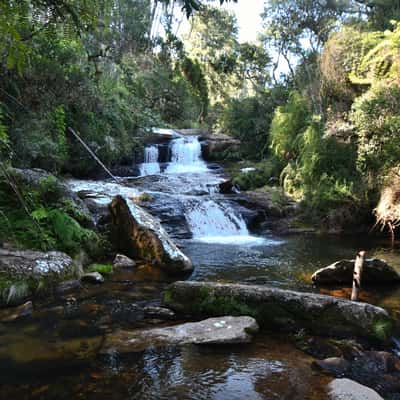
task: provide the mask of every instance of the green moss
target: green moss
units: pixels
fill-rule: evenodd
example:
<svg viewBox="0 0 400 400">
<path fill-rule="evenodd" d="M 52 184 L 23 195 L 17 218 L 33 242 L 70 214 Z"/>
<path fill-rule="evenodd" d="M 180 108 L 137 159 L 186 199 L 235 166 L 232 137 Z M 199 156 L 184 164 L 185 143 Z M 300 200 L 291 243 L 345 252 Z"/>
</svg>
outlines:
<svg viewBox="0 0 400 400">
<path fill-rule="evenodd" d="M 110 264 L 92 264 L 87 268 L 87 272 L 97 272 L 103 274 L 111 274 L 115 271 L 113 271 L 113 266 Z"/>
<path fill-rule="evenodd" d="M 171 305 L 173 302 L 173 293 L 171 289 L 166 289 L 163 296 L 163 300 L 164 304 L 169 305 Z"/>
<path fill-rule="evenodd" d="M 393 330 L 393 322 L 389 319 L 386 319 L 382 320 L 378 320 L 374 323 L 372 328 L 374 337 L 380 341 L 386 341 L 391 337 Z"/>
</svg>

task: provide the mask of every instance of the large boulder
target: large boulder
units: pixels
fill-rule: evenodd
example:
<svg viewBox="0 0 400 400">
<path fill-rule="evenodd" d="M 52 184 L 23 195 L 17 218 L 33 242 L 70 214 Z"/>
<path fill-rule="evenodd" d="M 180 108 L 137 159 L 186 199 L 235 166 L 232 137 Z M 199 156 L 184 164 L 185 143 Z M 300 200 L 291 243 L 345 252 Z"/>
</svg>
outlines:
<svg viewBox="0 0 400 400">
<path fill-rule="evenodd" d="M 220 318 L 211 318 L 198 322 L 181 324 L 176 326 L 134 331 L 120 331 L 111 335 L 107 338 L 103 347 L 103 352 L 107 352 L 112 349 L 121 352 L 133 352 L 142 351 L 148 347 L 172 345 L 203 344 L 223 344 L 246 343 L 250 342 L 252 338 L 252 334 L 257 332 L 259 328 L 255 319 L 247 316 L 239 317 L 225 316 Z"/>
<path fill-rule="evenodd" d="M 80 270 L 69 256 L 65 253 L 53 251 L 47 253 L 36 251 L 23 251 L 7 249 L 0 249 L 0 306 L 17 305 L 22 303 L 27 299 L 37 294 L 50 292 L 62 281 L 76 277 L 80 274 Z"/>
<path fill-rule="evenodd" d="M 328 386 L 328 391 L 329 399 L 334 400 L 383 400 L 383 398 L 375 391 L 352 380 L 344 378 L 345 379 L 336 379 L 331 382 Z"/>
<path fill-rule="evenodd" d="M 312 281 L 318 285 L 343 284 L 352 285 L 353 273 L 355 260 L 340 260 L 324 268 L 317 270 L 312 276 Z M 363 283 L 372 285 L 387 284 L 400 284 L 400 274 L 383 260 L 374 258 L 365 260 L 363 269 L 362 278 Z"/>
<path fill-rule="evenodd" d="M 112 201 L 109 206 L 113 224 L 113 237 L 116 247 L 125 254 L 134 259 L 142 259 L 172 274 L 183 272 L 190 272 L 193 268 L 190 259 L 180 251 L 158 221 L 131 200 L 118 195 Z"/>
<path fill-rule="evenodd" d="M 340 337 L 353 336 L 365 337 L 380 340 L 386 340 L 390 337 L 393 327 L 392 320 L 384 309 L 365 303 L 354 302 L 329 296 L 312 293 L 305 293 L 262 286 L 205 282 L 174 282 L 165 292 L 164 297 L 165 305 L 177 312 L 197 316 L 246 315 L 254 317 L 261 327 L 286 331 L 298 331 L 302 329 L 314 334 Z"/>
</svg>

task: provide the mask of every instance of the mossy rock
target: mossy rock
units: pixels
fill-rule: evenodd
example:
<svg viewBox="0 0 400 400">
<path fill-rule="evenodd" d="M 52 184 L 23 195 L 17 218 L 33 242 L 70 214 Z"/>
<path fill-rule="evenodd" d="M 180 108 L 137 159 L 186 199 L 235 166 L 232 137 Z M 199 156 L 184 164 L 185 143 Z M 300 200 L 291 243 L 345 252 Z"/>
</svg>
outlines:
<svg viewBox="0 0 400 400">
<path fill-rule="evenodd" d="M 75 278 L 79 276 L 79 268 L 67 254 L 59 252 L 52 252 L 22 251 L 16 250 L 0 249 L 0 307 L 20 304 L 30 298 L 41 295 L 51 294 L 56 286 L 62 281 Z"/>
<path fill-rule="evenodd" d="M 231 315 L 239 316 L 246 315 L 254 317 L 262 328 L 287 332 L 297 332 L 301 330 L 311 334 L 336 337 L 363 337 L 381 342 L 389 339 L 393 330 L 393 324 L 389 315 L 384 309 L 365 303 L 360 303 L 319 294 L 298 292 L 262 286 L 251 285 L 225 284 L 209 282 L 194 282 L 186 281 L 173 283 L 164 293 L 164 304 L 178 313 L 199 317 Z"/>
</svg>

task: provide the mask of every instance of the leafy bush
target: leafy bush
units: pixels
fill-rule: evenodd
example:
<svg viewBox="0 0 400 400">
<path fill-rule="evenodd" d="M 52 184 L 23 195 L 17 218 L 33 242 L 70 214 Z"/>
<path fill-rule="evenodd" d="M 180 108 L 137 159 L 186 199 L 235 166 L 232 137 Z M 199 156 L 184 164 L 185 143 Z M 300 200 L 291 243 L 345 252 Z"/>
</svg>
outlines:
<svg viewBox="0 0 400 400">
<path fill-rule="evenodd" d="M 0 240 L 12 242 L 16 245 L 45 251 L 53 249 L 64 251 L 72 255 L 83 248 L 91 254 L 98 253 L 101 245 L 101 238 L 94 231 L 84 228 L 74 217 L 70 215 L 71 205 L 64 203 L 63 192 L 55 177 L 49 176 L 41 179 L 38 185 L 26 184 L 21 183 L 17 176 L 10 171 L 5 175 L 0 175 Z"/>
<path fill-rule="evenodd" d="M 366 173 L 371 172 L 376 176 L 383 175 L 392 167 L 398 164 L 400 151 L 400 86 L 393 84 L 382 83 L 374 86 L 363 95 L 356 99 L 353 105 L 351 116 L 352 121 L 356 127 L 358 139 L 358 166 L 361 172 Z"/>
<path fill-rule="evenodd" d="M 270 130 L 270 146 L 277 158 L 283 162 L 296 159 L 299 153 L 299 136 L 306 128 L 310 119 L 310 115 L 306 101 L 298 92 L 294 91 L 290 93 L 288 101 L 285 105 L 278 107 L 275 111 Z"/>
<path fill-rule="evenodd" d="M 253 165 L 255 171 L 241 172 L 233 178 L 233 184 L 237 186 L 241 190 L 247 190 L 256 189 L 262 187 L 266 185 L 271 184 L 271 178 L 276 178 L 279 174 L 279 164 L 272 158 L 267 160 Z"/>
</svg>

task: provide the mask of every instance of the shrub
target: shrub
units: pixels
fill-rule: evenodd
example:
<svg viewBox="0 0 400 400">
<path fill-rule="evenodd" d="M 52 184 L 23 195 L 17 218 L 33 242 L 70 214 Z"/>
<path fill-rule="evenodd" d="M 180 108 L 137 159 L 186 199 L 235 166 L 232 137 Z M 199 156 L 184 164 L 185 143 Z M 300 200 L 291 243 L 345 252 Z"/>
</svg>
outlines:
<svg viewBox="0 0 400 400">
<path fill-rule="evenodd" d="M 283 106 L 278 107 L 275 111 L 270 130 L 270 146 L 277 158 L 282 161 L 285 162 L 296 159 L 299 153 L 299 143 L 298 139 L 300 134 L 304 131 L 308 124 L 310 119 L 310 115 L 306 101 L 298 92 L 294 91 L 290 93 L 288 102 Z"/>
<path fill-rule="evenodd" d="M 358 138 L 358 166 L 361 171 L 366 174 L 370 172 L 376 176 L 385 174 L 389 169 L 397 164 L 399 160 L 400 148 L 400 86 L 393 84 L 382 83 L 374 86 L 367 92 L 358 98 L 354 102 L 351 115 L 351 119 L 355 126 Z"/>
</svg>

